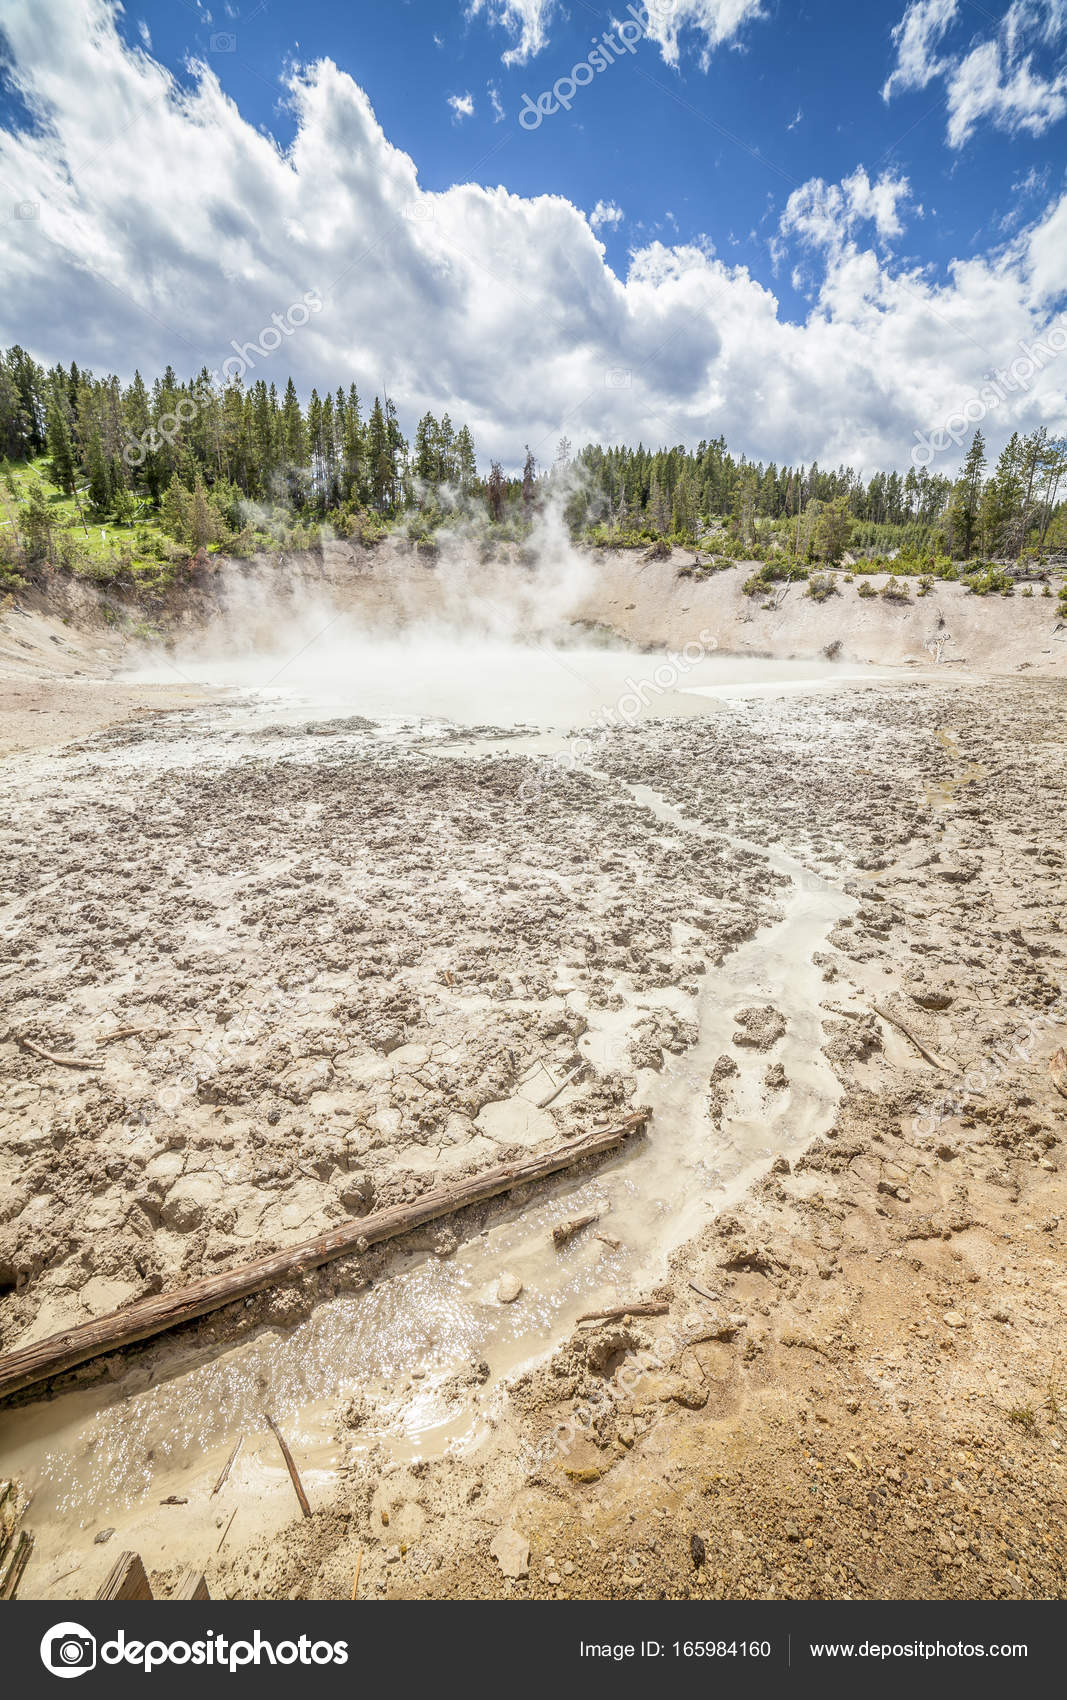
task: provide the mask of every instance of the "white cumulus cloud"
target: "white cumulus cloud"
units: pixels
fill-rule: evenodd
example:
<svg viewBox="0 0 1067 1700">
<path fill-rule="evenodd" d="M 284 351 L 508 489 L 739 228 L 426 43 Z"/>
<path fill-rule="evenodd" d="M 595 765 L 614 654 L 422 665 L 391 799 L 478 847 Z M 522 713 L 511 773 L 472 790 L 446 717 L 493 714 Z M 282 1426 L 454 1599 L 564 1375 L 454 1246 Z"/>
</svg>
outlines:
<svg viewBox="0 0 1067 1700">
<path fill-rule="evenodd" d="M 837 185 L 810 186 L 783 216 L 782 241 L 799 243 L 814 274 L 810 309 L 800 323 L 787 320 L 772 289 L 716 256 L 711 243 L 651 242 L 632 251 L 624 276 L 610 267 L 589 216 L 561 195 L 524 196 L 472 181 L 425 193 L 414 160 L 387 139 L 362 88 L 328 58 L 288 73 L 295 137 L 285 149 L 246 120 L 207 65 L 193 65 L 183 83 L 118 35 L 109 0 L 8 0 L 0 17 L 18 114 L 0 134 L 0 173 L 12 200 L 39 202 L 38 219 L 7 219 L 0 343 L 20 342 L 39 360 L 83 363 L 101 374 L 158 373 L 169 361 L 182 375 L 216 367 L 314 289 L 323 306 L 249 373 L 282 386 L 290 372 L 301 394 L 353 379 L 367 399 L 386 384 L 407 428 L 427 408 L 468 422 L 482 452 L 520 466 L 526 442 L 544 459 L 563 432 L 574 442 L 695 442 L 722 432 L 736 450 L 767 459 L 905 465 L 915 430 L 938 422 L 1050 323 L 1062 298 L 1067 194 L 992 251 L 952 263 L 946 274 L 897 265 L 872 243 L 896 238 L 907 201 L 905 180 L 857 171 Z M 1016 427 L 1067 430 L 1065 384 L 1055 362 L 985 422 L 992 449 Z M 632 374 L 626 388 L 606 381 L 619 368 Z"/>
<path fill-rule="evenodd" d="M 612 201 L 598 200 L 589 216 L 589 221 L 593 229 L 598 232 L 605 227 L 616 227 L 622 222 L 625 215 L 622 209 Z"/>
<path fill-rule="evenodd" d="M 715 48 L 736 40 L 745 25 L 764 16 L 762 0 L 635 0 L 634 12 L 622 11 L 622 20 L 628 22 L 647 17 L 645 35 L 660 46 L 662 58 L 670 65 L 678 65 L 681 38 L 690 32 L 697 43 L 699 58 L 705 69 Z M 524 64 L 549 44 L 549 26 L 560 9 L 557 0 L 466 0 L 465 13 L 470 20 L 482 13 L 491 24 L 502 27 L 512 38 L 512 44 L 502 55 L 505 64 Z M 612 17 L 611 28 L 620 21 Z"/>
<path fill-rule="evenodd" d="M 960 17 L 959 0 L 912 0 L 892 34 L 898 60 L 881 90 L 886 101 L 898 92 L 923 88 L 938 77 L 944 80 L 948 114 L 947 141 L 954 150 L 963 147 L 980 123 L 986 122 L 1010 136 L 1021 132 L 1038 137 L 1067 114 L 1067 7 L 1062 0 L 1014 0 L 992 33 L 971 43 L 966 52 L 941 53 L 942 38 Z"/>
</svg>

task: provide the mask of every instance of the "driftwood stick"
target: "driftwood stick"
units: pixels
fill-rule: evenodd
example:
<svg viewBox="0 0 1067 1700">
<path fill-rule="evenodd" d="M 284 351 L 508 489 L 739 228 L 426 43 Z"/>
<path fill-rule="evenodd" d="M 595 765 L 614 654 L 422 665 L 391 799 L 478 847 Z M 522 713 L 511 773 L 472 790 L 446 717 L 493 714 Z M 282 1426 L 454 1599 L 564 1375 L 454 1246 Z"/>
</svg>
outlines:
<svg viewBox="0 0 1067 1700">
<path fill-rule="evenodd" d="M 555 1101 L 572 1081 L 585 1069 L 586 1064 L 584 1060 L 568 1073 L 560 1084 L 550 1093 L 536 1104 L 537 1109 L 545 1109 Z"/>
<path fill-rule="evenodd" d="M 205 1278 L 173 1293 L 154 1295 L 97 1319 L 55 1334 L 0 1358 L 0 1398 L 61 1373 L 85 1361 L 155 1335 L 350 1252 L 361 1251 L 437 1219 L 611 1151 L 646 1124 L 649 1112 L 642 1109 L 615 1126 L 539 1154 L 535 1153 L 498 1166 L 458 1182 L 433 1188 L 411 1203 L 392 1206 L 331 1228 L 322 1234 L 222 1274 Z"/>
<path fill-rule="evenodd" d="M 556 1248 L 561 1247 L 583 1228 L 599 1220 L 599 1213 L 591 1212 L 558 1224 L 553 1230 L 552 1238 Z"/>
<path fill-rule="evenodd" d="M 97 1036 L 96 1043 L 100 1045 L 134 1036 L 154 1033 L 166 1036 L 175 1031 L 199 1031 L 191 1027 L 173 1029 L 154 1024 L 121 1027 L 104 1034 Z"/>
<path fill-rule="evenodd" d="M 719 1302 L 720 1295 L 716 1295 L 693 1280 L 689 1280 L 688 1285 L 703 1298 L 713 1303 Z"/>
<path fill-rule="evenodd" d="M 243 1444 L 244 1436 L 240 1435 L 236 1442 L 211 1492 L 211 1497 L 217 1495 L 227 1479 Z"/>
<path fill-rule="evenodd" d="M 603 1320 L 614 1320 L 629 1316 L 653 1316 L 667 1314 L 670 1308 L 668 1302 L 652 1301 L 645 1301 L 621 1305 L 599 1311 L 584 1314 L 577 1319 L 579 1323 Z"/>
<path fill-rule="evenodd" d="M 279 1444 L 290 1478 L 305 1518 L 311 1518 L 311 1510 L 294 1461 L 290 1450 L 282 1434 L 270 1413 L 265 1413 L 266 1420 Z"/>
<path fill-rule="evenodd" d="M 227 1523 L 216 1549 L 217 1554 L 220 1550 L 229 1532 L 237 1513 L 237 1507 L 235 1507 Z"/>
<path fill-rule="evenodd" d="M 361 1547 L 357 1560 L 357 1564 L 352 1587 L 351 1599 L 354 1601 L 357 1597 L 359 1580 L 361 1569 L 364 1549 Z"/>
<path fill-rule="evenodd" d="M 103 1068 L 103 1064 L 71 1056 L 53 1053 L 28 1038 L 20 1036 L 19 1043 L 22 1047 L 38 1057 L 58 1066 L 80 1069 L 97 1070 Z"/>
<path fill-rule="evenodd" d="M 894 1026 L 909 1039 L 927 1061 L 933 1066 L 941 1071 L 960 1072 L 957 1065 L 947 1063 L 933 1054 L 901 1020 L 875 1003 L 872 1007 L 881 1018 Z"/>
</svg>

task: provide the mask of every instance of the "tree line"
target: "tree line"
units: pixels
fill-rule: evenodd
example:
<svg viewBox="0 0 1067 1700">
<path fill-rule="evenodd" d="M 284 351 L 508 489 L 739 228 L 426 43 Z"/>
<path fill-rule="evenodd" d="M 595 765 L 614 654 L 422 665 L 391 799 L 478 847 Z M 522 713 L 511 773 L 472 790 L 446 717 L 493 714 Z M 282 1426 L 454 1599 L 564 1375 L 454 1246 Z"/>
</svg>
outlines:
<svg viewBox="0 0 1067 1700">
<path fill-rule="evenodd" d="M 1012 437 L 990 470 L 981 433 L 976 431 L 958 478 L 932 473 L 926 467 L 881 471 L 865 479 L 854 468 L 767 464 L 732 455 L 723 436 L 700 442 L 696 449 L 586 446 L 575 455 L 564 438 L 550 467 L 540 470 L 529 448 L 521 474 L 507 476 L 497 460 L 482 477 L 469 428 L 427 411 L 407 441 L 391 399 L 375 397 L 366 413 L 354 382 L 312 393 L 304 407 L 290 377 L 281 393 L 263 378 L 218 384 L 204 367 L 195 378 L 180 382 L 170 366 L 147 385 L 138 371 L 128 383 L 72 365 L 46 368 L 16 345 L 0 354 L 0 457 L 17 463 L 47 455 L 50 480 L 65 494 L 121 525 L 150 512 L 170 536 L 189 546 L 223 545 L 249 524 L 249 513 L 280 511 L 307 528 L 327 520 L 345 533 L 344 517 L 368 513 L 386 522 L 412 514 L 429 524 L 458 502 L 483 502 L 492 522 L 524 524 L 548 487 L 565 473 L 571 525 L 620 542 L 670 538 L 697 544 L 708 525 L 724 521 L 737 549 L 751 547 L 766 527 L 817 530 L 820 557 L 829 559 L 865 528 L 901 528 L 902 538 L 922 538 L 951 556 L 1008 555 L 1065 542 L 1062 491 L 1067 470 L 1067 442 L 1042 430 Z"/>
</svg>

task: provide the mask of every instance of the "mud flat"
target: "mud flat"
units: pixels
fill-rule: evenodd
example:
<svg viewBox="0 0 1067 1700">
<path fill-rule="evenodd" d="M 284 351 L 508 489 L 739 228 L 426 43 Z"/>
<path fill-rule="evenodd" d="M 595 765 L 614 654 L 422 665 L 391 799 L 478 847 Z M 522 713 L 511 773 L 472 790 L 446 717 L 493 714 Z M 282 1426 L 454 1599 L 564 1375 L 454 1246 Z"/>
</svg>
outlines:
<svg viewBox="0 0 1067 1700">
<path fill-rule="evenodd" d="M 296 693 L 186 702 L 0 766 L 7 882 L 0 922 L 0 1323 L 4 1351 L 487 1167 L 652 1107 L 648 1136 L 616 1159 L 340 1262 L 16 1398 L 0 1414 L 0 1467 L 36 1491 L 26 1596 L 85 1598 L 97 1588 L 120 1545 L 138 1549 L 163 1594 L 187 1561 L 205 1567 L 216 1597 L 348 1596 L 359 1550 L 370 1596 L 1060 1596 L 1065 1426 L 1063 1097 L 1051 1064 L 1067 1033 L 1063 948 L 1066 689 L 1061 681 L 856 677 L 811 664 L 786 677 L 693 681 L 581 752 L 533 704 L 476 724 L 376 697 L 317 707 Z M 301 1519 L 265 1412 L 271 1411 L 294 1449 L 314 1515 Z M 580 1317 L 641 1300 L 667 1309 L 587 1324 Z M 240 1437 L 243 1448 L 218 1495 L 211 1491 Z M 552 1229 L 596 1216 L 557 1246 Z"/>
</svg>

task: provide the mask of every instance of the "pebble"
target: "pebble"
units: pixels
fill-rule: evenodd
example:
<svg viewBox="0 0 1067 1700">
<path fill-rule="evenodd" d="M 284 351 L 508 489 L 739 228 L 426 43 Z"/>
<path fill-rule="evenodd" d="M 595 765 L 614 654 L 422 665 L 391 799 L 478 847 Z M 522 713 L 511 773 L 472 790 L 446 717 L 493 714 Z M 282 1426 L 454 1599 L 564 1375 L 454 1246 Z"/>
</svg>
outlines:
<svg viewBox="0 0 1067 1700">
<path fill-rule="evenodd" d="M 949 1310 L 943 1314 L 943 1320 L 946 1325 L 952 1328 L 962 1328 L 966 1326 L 966 1320 L 962 1314 L 953 1310 Z"/>
<path fill-rule="evenodd" d="M 523 1293 L 523 1283 L 516 1275 L 510 1272 L 504 1272 L 499 1279 L 497 1289 L 497 1298 L 499 1303 L 505 1304 L 513 1302 Z"/>
</svg>

